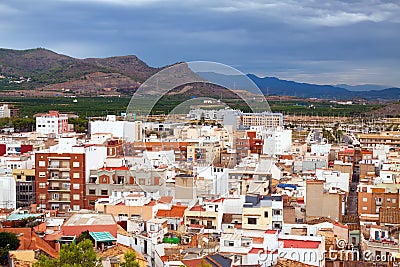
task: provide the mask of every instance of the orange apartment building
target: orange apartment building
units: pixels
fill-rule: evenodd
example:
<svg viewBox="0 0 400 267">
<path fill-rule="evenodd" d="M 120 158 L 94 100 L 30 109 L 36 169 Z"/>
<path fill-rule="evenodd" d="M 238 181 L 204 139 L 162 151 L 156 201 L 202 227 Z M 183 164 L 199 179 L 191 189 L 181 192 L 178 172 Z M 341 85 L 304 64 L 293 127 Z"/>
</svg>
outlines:
<svg viewBox="0 0 400 267">
<path fill-rule="evenodd" d="M 85 193 L 85 153 L 60 153 L 38 152 L 35 154 L 36 202 L 41 209 L 47 209 L 64 211 L 73 210 L 79 210 L 86 207 L 84 199 Z"/>
<path fill-rule="evenodd" d="M 399 208 L 399 195 L 400 185 L 392 184 L 388 185 L 379 185 L 375 186 L 371 185 L 360 185 L 358 188 L 358 214 L 379 214 L 380 208 Z"/>
</svg>

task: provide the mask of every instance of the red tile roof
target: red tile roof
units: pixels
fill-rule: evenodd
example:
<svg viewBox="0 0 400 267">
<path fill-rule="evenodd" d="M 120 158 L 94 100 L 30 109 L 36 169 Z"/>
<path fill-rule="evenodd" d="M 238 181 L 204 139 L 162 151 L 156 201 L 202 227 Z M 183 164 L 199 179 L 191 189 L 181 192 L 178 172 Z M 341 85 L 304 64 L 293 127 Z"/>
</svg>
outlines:
<svg viewBox="0 0 400 267">
<path fill-rule="evenodd" d="M 173 206 L 172 205 L 171 210 L 158 210 L 156 217 L 169 218 L 183 218 L 184 214 L 185 209 L 186 211 L 187 206 Z"/>
<path fill-rule="evenodd" d="M 152 200 L 147 204 L 144 206 L 155 206 L 157 204 L 155 200 Z"/>
<path fill-rule="evenodd" d="M 321 243 L 320 241 L 303 240 L 287 239 L 279 239 L 279 241 L 282 241 L 284 245 L 284 248 L 295 248 L 312 249 L 317 249 Z"/>
<path fill-rule="evenodd" d="M 193 206 L 190 210 L 191 211 L 205 211 L 205 209 L 200 205 L 195 205 L 197 206 Z"/>
<path fill-rule="evenodd" d="M 247 253 L 250 254 L 256 254 L 263 253 L 274 254 L 278 254 L 278 250 L 273 251 L 265 250 L 262 248 L 253 248 Z"/>
<path fill-rule="evenodd" d="M 182 264 L 183 262 L 185 266 L 190 267 L 197 267 L 202 265 L 202 261 L 205 259 L 193 259 L 189 260 L 182 260 Z"/>
<path fill-rule="evenodd" d="M 172 202 L 173 198 L 172 196 L 163 196 L 159 199 L 159 203 L 170 204 Z"/>
<path fill-rule="evenodd" d="M 34 232 L 33 232 L 31 228 L 0 228 L 0 232 L 9 232 L 17 234 L 23 234 L 18 237 L 20 241 L 20 245 L 18 249 L 19 250 L 37 250 L 39 249 L 45 252 L 54 258 L 58 258 L 58 252 L 53 248 L 45 241 L 41 238 Z"/>
<path fill-rule="evenodd" d="M 204 225 L 194 224 L 190 224 L 189 227 L 192 228 L 204 228 Z"/>
<path fill-rule="evenodd" d="M 119 167 L 105 167 L 98 169 L 101 170 L 109 171 L 120 170 L 129 170 L 129 167 L 125 166 L 121 166 Z"/>
</svg>

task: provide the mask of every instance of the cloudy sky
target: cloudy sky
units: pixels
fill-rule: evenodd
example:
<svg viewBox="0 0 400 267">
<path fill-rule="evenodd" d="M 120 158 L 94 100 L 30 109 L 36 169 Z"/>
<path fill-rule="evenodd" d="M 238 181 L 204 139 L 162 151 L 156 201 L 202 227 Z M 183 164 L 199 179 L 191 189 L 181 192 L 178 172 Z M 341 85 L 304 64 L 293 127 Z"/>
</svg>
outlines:
<svg viewBox="0 0 400 267">
<path fill-rule="evenodd" d="M 306 0 L 162 0 L 0 0 L 0 47 L 19 49 L 42 47 L 61 53 L 80 58 L 134 54 L 152 66 L 161 66 L 181 61 L 205 60 L 223 63 L 234 67 L 245 73 L 254 73 L 260 76 L 272 76 L 304 82 L 312 82 L 322 84 L 335 84 L 340 83 L 357 84 L 370 83 L 400 86 L 400 1 L 360 0 L 326 1 Z"/>
</svg>

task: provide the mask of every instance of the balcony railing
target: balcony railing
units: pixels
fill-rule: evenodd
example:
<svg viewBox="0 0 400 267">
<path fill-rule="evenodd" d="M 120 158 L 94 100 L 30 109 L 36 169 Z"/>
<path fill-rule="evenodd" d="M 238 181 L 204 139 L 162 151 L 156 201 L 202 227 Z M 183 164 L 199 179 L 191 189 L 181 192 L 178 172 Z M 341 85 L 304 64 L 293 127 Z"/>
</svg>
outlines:
<svg viewBox="0 0 400 267">
<path fill-rule="evenodd" d="M 52 198 L 48 200 L 50 201 L 48 202 L 70 202 L 70 198 Z"/>
<path fill-rule="evenodd" d="M 68 175 L 69 176 L 62 175 L 64 176 L 55 176 L 49 177 L 49 180 L 70 180 L 70 176 Z"/>
<path fill-rule="evenodd" d="M 51 191 L 56 191 L 54 190 L 59 191 L 70 191 L 70 187 L 66 188 L 68 187 L 49 187 L 48 190 Z"/>
</svg>

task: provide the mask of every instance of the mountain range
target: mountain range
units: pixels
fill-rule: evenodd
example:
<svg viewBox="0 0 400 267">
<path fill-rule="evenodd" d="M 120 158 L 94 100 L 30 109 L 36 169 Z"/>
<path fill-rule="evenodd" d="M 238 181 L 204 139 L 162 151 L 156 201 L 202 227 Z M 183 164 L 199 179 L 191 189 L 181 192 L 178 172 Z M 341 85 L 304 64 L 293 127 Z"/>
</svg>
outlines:
<svg viewBox="0 0 400 267">
<path fill-rule="evenodd" d="M 49 96 L 72 94 L 86 96 L 123 94 L 130 95 L 148 78 L 163 68 L 168 67 L 157 68 L 151 67 L 134 55 L 110 57 L 106 58 L 93 58 L 79 59 L 56 53 L 46 49 L 38 48 L 25 50 L 0 49 L 0 94 L 4 95 Z M 371 100 L 381 99 L 388 100 L 396 100 L 400 98 L 400 88 L 385 88 L 385 86 L 367 84 L 358 86 L 352 86 L 343 84 L 337 85 L 321 85 L 283 80 L 273 77 L 266 77 L 262 78 L 250 73 L 246 76 L 217 74 L 219 73 L 202 72 L 197 74 L 214 83 L 235 89 L 242 89 L 255 92 L 255 84 L 259 87 L 262 93 L 269 95 L 283 95 L 307 98 L 348 99 L 361 98 Z M 218 87 L 207 87 L 213 90 Z M 216 91 L 221 94 L 221 90 Z"/>
</svg>

